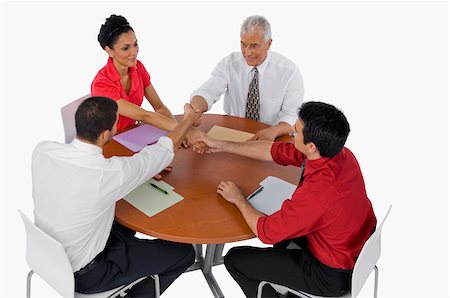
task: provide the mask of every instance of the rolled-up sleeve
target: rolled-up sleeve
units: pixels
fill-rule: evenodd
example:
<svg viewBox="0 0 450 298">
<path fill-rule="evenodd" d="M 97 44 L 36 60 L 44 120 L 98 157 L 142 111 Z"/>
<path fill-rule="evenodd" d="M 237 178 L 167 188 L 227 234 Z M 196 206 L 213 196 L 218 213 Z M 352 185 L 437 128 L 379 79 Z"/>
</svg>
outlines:
<svg viewBox="0 0 450 298">
<path fill-rule="evenodd" d="M 312 193 L 303 189 L 299 188 L 294 193 L 292 198 L 288 198 L 284 201 L 280 210 L 269 216 L 260 217 L 257 223 L 258 238 L 264 243 L 269 244 L 273 244 L 288 239 L 299 237 L 307 234 L 319 227 L 320 223 L 319 222 L 320 217 L 323 212 L 323 208 L 317 202 L 317 193 Z"/>
<path fill-rule="evenodd" d="M 118 199 L 122 198 L 134 189 L 160 172 L 171 163 L 174 157 L 173 144 L 172 140 L 164 135 L 155 144 L 144 147 L 140 152 L 132 156 L 124 158 L 125 157 L 113 157 L 109 159 L 112 164 L 111 167 L 115 169 L 120 169 L 121 177 L 119 191 L 117 198 Z"/>
<path fill-rule="evenodd" d="M 305 158 L 301 152 L 296 149 L 294 144 L 290 143 L 282 142 L 273 142 L 271 149 L 271 156 L 275 163 L 279 164 L 284 166 L 289 165 L 300 167 L 304 159 Z"/>
</svg>

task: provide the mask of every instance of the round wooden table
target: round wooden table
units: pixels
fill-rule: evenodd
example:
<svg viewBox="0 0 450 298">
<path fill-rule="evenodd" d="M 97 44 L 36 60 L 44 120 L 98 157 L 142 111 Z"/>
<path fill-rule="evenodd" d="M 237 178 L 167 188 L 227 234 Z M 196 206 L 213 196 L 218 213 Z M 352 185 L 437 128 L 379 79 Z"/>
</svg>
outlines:
<svg viewBox="0 0 450 298">
<path fill-rule="evenodd" d="M 174 191 L 185 197 L 182 201 L 153 216 L 149 217 L 124 200 L 118 201 L 116 205 L 116 220 L 122 224 L 136 231 L 165 240 L 194 244 L 197 252 L 197 261 L 190 269 L 202 269 L 215 297 L 224 297 L 211 272 L 212 265 L 222 264 L 222 251 L 225 243 L 249 239 L 255 236 L 234 204 L 229 203 L 216 192 L 219 182 L 225 180 L 233 181 L 240 187 L 246 196 L 258 188 L 260 182 L 269 175 L 278 177 L 292 183 L 297 184 L 299 169 L 291 166 L 281 166 L 271 162 L 259 161 L 227 153 L 199 154 L 190 149 L 177 149 L 173 163 L 173 172 L 162 172 L 163 180 L 174 187 Z M 206 132 L 215 125 L 226 127 L 253 133 L 268 126 L 249 119 L 225 115 L 203 114 L 200 129 Z M 107 157 L 115 155 L 127 156 L 135 154 L 114 140 L 104 147 L 104 155 Z M 201 244 L 207 244 L 205 259 L 203 259 Z M 282 141 L 290 141 L 290 137 L 283 137 Z"/>
</svg>

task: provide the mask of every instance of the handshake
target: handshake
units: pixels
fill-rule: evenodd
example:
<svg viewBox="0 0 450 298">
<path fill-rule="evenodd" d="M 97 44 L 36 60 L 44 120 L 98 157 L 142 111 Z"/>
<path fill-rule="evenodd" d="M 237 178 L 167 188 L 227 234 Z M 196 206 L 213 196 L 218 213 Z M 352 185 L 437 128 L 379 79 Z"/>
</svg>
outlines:
<svg viewBox="0 0 450 298">
<path fill-rule="evenodd" d="M 184 106 L 184 116 L 183 120 L 188 121 L 186 122 L 192 123 L 191 125 L 195 127 L 198 127 L 201 123 L 201 119 L 202 111 L 198 111 L 194 109 L 191 104 L 187 103 Z"/>
<path fill-rule="evenodd" d="M 187 103 L 184 106 L 184 114 L 183 121 L 190 123 L 191 127 L 185 138 L 182 145 L 186 148 L 191 147 L 196 152 L 201 154 L 208 153 L 217 152 L 210 147 L 216 145 L 213 139 L 208 138 L 204 132 L 197 127 L 200 126 L 201 122 L 202 111 L 197 111 L 191 104 Z"/>
</svg>

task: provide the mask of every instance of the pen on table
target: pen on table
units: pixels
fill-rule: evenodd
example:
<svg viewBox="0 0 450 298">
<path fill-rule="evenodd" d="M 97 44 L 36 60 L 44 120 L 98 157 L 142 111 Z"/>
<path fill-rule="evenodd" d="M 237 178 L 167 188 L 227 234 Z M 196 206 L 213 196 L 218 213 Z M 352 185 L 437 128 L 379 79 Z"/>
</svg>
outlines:
<svg viewBox="0 0 450 298">
<path fill-rule="evenodd" d="M 158 190 L 166 194 L 168 194 L 168 192 L 160 187 L 150 182 L 151 187 L 152 186 Z"/>
<path fill-rule="evenodd" d="M 256 195 L 263 190 L 264 187 L 262 186 L 260 187 L 249 196 L 248 200 L 249 200 L 255 196 Z"/>
</svg>

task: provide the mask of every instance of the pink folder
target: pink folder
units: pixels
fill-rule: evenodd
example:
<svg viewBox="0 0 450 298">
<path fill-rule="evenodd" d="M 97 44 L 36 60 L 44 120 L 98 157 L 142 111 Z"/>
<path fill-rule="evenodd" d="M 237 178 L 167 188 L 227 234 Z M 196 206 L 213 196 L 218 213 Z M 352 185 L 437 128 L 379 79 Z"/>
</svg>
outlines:
<svg viewBox="0 0 450 298">
<path fill-rule="evenodd" d="M 119 134 L 113 137 L 114 141 L 115 140 L 132 151 L 137 152 L 143 149 L 145 146 L 156 143 L 161 136 L 166 136 L 169 132 L 147 124 L 142 124 L 142 125 Z"/>
</svg>

